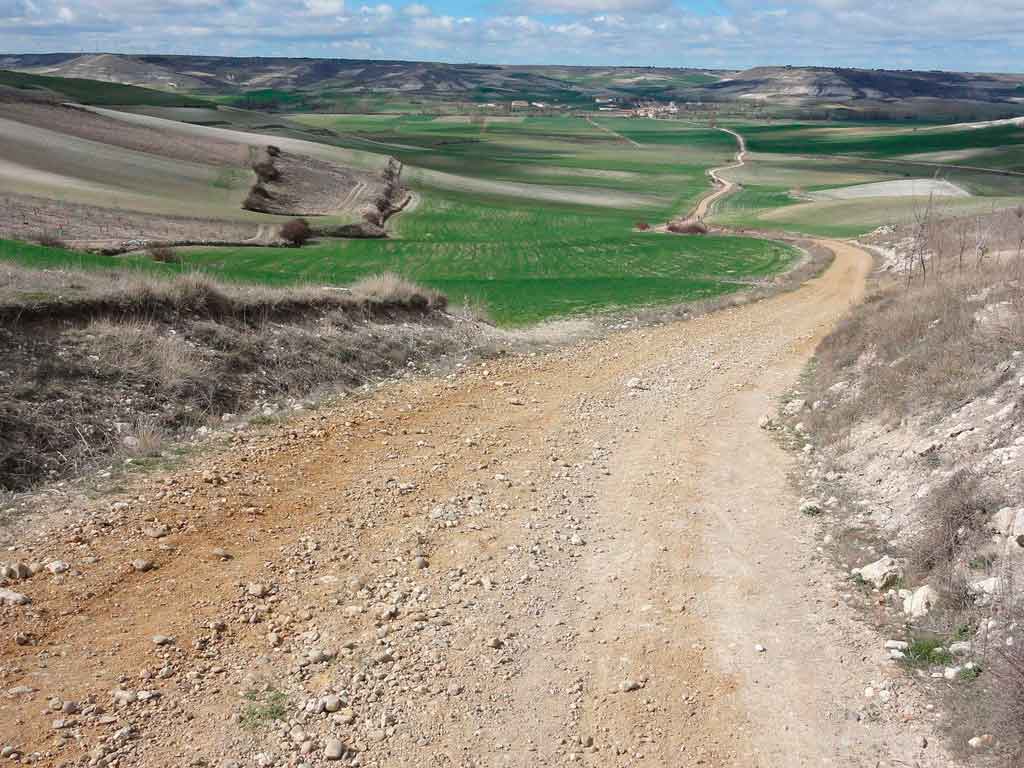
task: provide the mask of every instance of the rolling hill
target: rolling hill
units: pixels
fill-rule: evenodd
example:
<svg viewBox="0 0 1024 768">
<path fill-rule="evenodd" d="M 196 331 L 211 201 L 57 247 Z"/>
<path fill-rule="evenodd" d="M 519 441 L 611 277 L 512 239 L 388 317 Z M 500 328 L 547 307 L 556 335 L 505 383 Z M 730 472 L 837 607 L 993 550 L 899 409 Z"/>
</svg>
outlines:
<svg viewBox="0 0 1024 768">
<path fill-rule="evenodd" d="M 692 102 L 767 104 L 798 106 L 830 104 L 852 106 L 908 104 L 929 100 L 961 104 L 996 105 L 1005 112 L 1024 110 L 1024 75 L 985 74 L 775 66 L 754 68 L 739 72 L 688 68 L 524 66 L 332 59 L 54 53 L 0 55 L 0 68 L 36 75 L 83 78 L 224 99 L 242 105 L 288 110 L 331 109 L 351 98 L 460 101 L 480 103 L 526 100 L 573 107 L 592 107 L 596 98 L 615 98 L 622 102 L 652 99 Z"/>
</svg>

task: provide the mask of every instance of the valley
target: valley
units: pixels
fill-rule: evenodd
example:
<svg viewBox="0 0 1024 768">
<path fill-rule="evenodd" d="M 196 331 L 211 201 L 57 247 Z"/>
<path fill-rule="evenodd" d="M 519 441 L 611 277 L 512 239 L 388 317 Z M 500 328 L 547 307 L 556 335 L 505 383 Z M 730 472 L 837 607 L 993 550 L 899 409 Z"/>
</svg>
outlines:
<svg viewBox="0 0 1024 768">
<path fill-rule="evenodd" d="M 326 58 L 0 53 L 0 642 L 0 757 L 14 764 L 81 768 L 535 767 L 1003 768 L 1024 758 L 1024 608 L 1014 589 L 1024 575 L 1022 336 L 1024 329 L 1024 75 L 766 65 L 747 69 L 494 65 Z"/>
</svg>

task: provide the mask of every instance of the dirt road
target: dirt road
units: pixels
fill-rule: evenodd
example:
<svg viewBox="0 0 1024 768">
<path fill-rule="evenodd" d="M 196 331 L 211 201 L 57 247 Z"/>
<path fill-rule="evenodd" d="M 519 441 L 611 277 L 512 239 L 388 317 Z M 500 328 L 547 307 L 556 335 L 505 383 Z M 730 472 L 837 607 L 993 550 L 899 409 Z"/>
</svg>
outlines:
<svg viewBox="0 0 1024 768">
<path fill-rule="evenodd" d="M 735 163 L 722 167 L 711 169 L 708 173 L 718 188 L 700 200 L 691 217 L 702 221 L 712 209 L 715 202 L 733 193 L 737 185 L 721 176 L 721 172 L 738 168 L 745 166 L 747 152 L 745 139 L 741 134 L 726 128 L 717 129 L 731 135 L 737 140 L 738 148 Z"/>
<path fill-rule="evenodd" d="M 859 636 L 821 563 L 785 478 L 794 462 L 757 423 L 793 383 L 821 336 L 861 296 L 870 258 L 850 245 L 832 243 L 838 257 L 826 273 L 795 292 L 691 321 L 622 333 L 563 352 L 475 365 L 450 378 L 412 378 L 257 434 L 239 433 L 228 448 L 168 477 L 152 477 L 88 519 L 6 554 L 7 560 L 65 562 L 71 570 L 53 575 L 45 570 L 17 586 L 33 603 L 1 609 L 0 742 L 49 766 L 80 758 L 91 765 L 320 765 L 334 762 L 366 766 L 824 766 L 928 765 L 905 710 L 866 711 L 863 688 L 892 674 L 875 639 Z"/>
<path fill-rule="evenodd" d="M 738 188 L 737 184 L 721 176 L 721 172 L 745 166 L 747 153 L 745 138 L 740 134 L 732 130 L 724 128 L 717 129 L 732 136 L 736 139 L 738 147 L 735 162 L 728 165 L 711 169 L 707 172 L 714 184 L 714 188 L 701 199 L 687 217 L 678 223 L 684 228 L 689 224 L 703 222 L 705 218 L 712 210 L 715 203 L 732 194 Z M 669 223 L 654 227 L 655 231 L 668 232 Z"/>
</svg>

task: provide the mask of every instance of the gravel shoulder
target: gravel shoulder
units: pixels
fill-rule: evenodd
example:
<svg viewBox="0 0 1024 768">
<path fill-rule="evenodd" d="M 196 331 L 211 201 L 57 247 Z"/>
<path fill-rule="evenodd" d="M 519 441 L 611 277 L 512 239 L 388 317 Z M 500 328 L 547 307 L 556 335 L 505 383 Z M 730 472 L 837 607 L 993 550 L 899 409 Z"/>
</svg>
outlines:
<svg viewBox="0 0 1024 768">
<path fill-rule="evenodd" d="M 860 685 L 892 673 L 876 640 L 863 634 L 832 586 L 786 478 L 796 462 L 757 423 L 792 385 L 820 338 L 862 293 L 871 257 L 851 245 L 831 242 L 837 257 L 828 271 L 799 290 L 682 323 L 625 332 L 562 351 L 477 364 L 447 378 L 411 378 L 257 433 L 235 433 L 225 452 L 198 459 L 175 473 L 145 477 L 116 500 L 97 501 L 84 520 L 19 543 L 5 559 L 69 566 L 40 572 L 13 587 L 33 602 L 0 608 L 0 743 L 37 756 L 36 764 L 201 765 L 505 765 L 810 766 L 940 765 L 936 752 L 918 747 L 928 716 L 910 707 L 867 711 Z M 251 709 L 273 693 L 279 708 Z"/>
</svg>

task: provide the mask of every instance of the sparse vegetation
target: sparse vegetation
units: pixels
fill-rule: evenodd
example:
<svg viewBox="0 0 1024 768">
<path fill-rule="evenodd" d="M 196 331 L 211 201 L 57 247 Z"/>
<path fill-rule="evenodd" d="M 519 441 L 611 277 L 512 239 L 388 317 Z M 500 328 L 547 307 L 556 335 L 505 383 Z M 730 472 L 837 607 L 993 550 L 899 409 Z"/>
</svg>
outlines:
<svg viewBox="0 0 1024 768">
<path fill-rule="evenodd" d="M 918 637 L 911 640 L 905 654 L 906 663 L 912 666 L 925 667 L 949 664 L 953 657 L 945 647 L 943 639 L 936 637 Z"/>
<path fill-rule="evenodd" d="M 1024 303 L 1017 254 L 1020 218 L 1012 211 L 943 220 L 922 207 L 910 225 L 879 237 L 881 244 L 894 243 L 873 296 L 823 341 L 805 385 L 804 397 L 824 404 L 801 416 L 817 445 L 842 473 L 853 470 L 884 474 L 886 489 L 869 489 L 854 480 L 856 497 L 891 512 L 882 525 L 889 550 L 903 560 L 908 589 L 928 588 L 938 596 L 922 615 L 899 612 L 897 621 L 913 625 L 915 634 L 905 659 L 910 667 L 942 666 L 959 685 L 942 688 L 957 716 L 951 730 L 955 746 L 984 734 L 994 734 L 991 753 L 1014 764 L 1024 755 L 1024 735 L 1018 725 L 1024 712 L 1024 665 L 1021 661 L 1018 541 L 997 521 L 1008 514 L 1009 527 L 1020 504 L 1018 481 L 1001 467 L 1002 457 L 1019 434 L 1019 344 L 1024 328 Z M 946 643 L 966 643 L 954 658 Z M 907 452 L 901 461 L 893 460 L 893 445 Z M 893 606 L 909 611 L 901 594 Z"/>
<path fill-rule="evenodd" d="M 286 717 L 288 700 L 285 694 L 272 688 L 265 691 L 259 692 L 250 690 L 244 695 L 245 702 L 241 714 L 240 724 L 247 730 L 260 730 Z"/>
<path fill-rule="evenodd" d="M 304 288 L 282 289 L 221 284 L 195 273 L 170 280 L 120 272 L 35 271 L 7 266 L 0 287 L 0 366 L 16 374 L 0 381 L 0 487 L 23 490 L 45 476 L 77 472 L 112 452 L 123 451 L 135 457 L 160 453 L 163 443 L 225 412 L 240 413 L 261 398 L 302 398 L 314 393 L 351 388 L 413 362 L 435 360 L 475 344 L 456 323 L 438 311 L 445 306 L 445 297 L 393 275 L 366 280 L 349 291 Z M 58 333 L 33 333 L 38 323 L 51 324 L 56 317 L 71 322 Z"/>
</svg>

